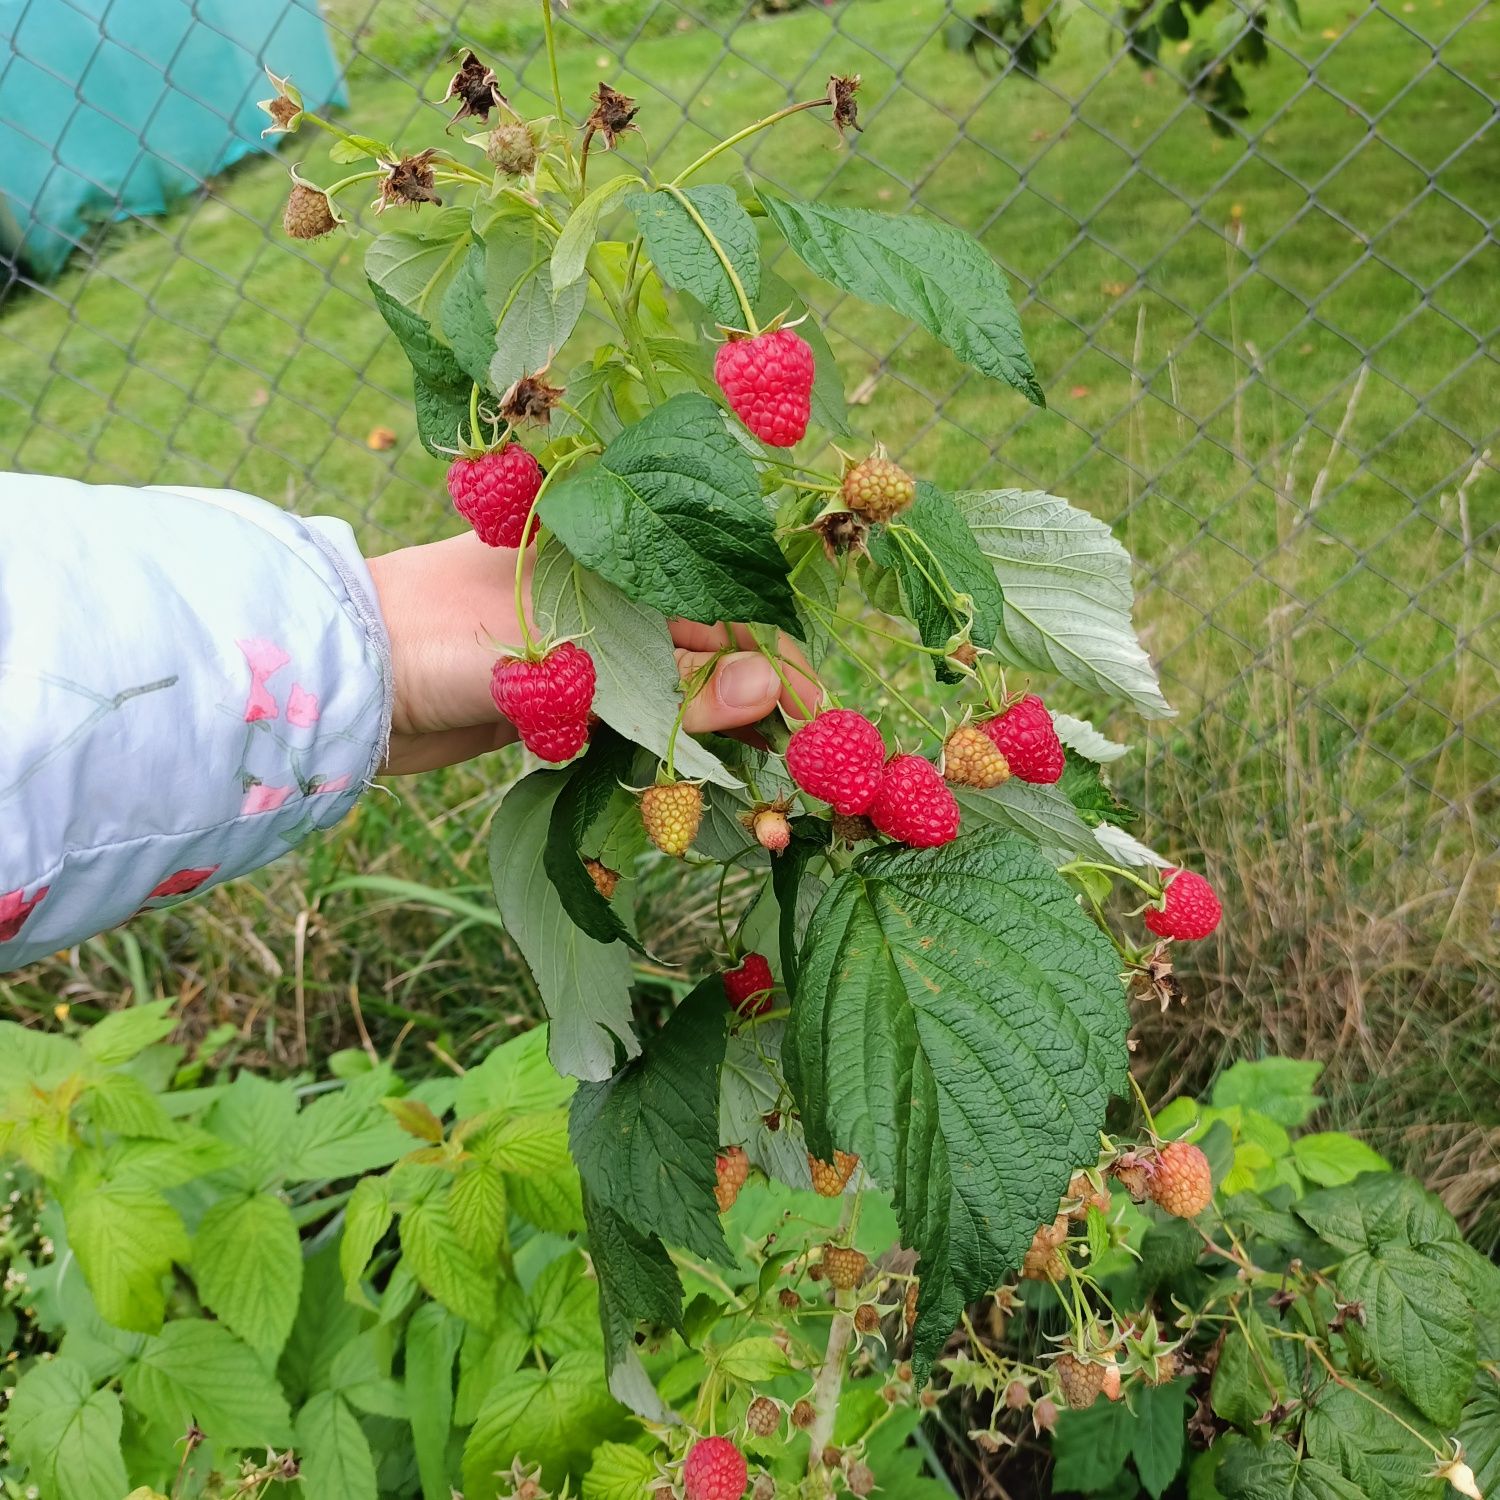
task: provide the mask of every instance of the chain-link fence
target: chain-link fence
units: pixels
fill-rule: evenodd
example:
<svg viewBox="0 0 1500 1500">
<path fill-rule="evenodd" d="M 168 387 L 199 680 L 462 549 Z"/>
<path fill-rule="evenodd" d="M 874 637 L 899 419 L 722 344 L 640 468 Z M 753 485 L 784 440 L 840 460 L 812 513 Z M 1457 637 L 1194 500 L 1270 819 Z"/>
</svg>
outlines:
<svg viewBox="0 0 1500 1500">
<path fill-rule="evenodd" d="M 1449 0 L 1249 5 L 1233 0 L 1141 5 L 849 0 L 833 5 L 702 0 L 578 0 L 559 20 L 563 92 L 577 118 L 600 76 L 640 99 L 644 139 L 669 161 L 685 160 L 732 127 L 825 89 L 829 73 L 862 74 L 861 131 L 845 145 L 806 114 L 744 144 L 756 173 L 796 195 L 937 215 L 975 233 L 1009 272 L 1050 407 L 1039 413 L 966 371 L 931 341 L 848 299 L 818 305 L 862 429 L 948 487 L 1046 487 L 1110 520 L 1139 562 L 1138 625 L 1182 714 L 1118 775 L 1152 810 L 1149 838 L 1202 860 L 1232 892 L 1237 921 L 1207 969 L 1223 995 L 1255 999 L 1254 1023 L 1284 1047 L 1352 1044 L 1370 1076 L 1389 1076 L 1423 996 L 1430 1088 L 1456 1086 L 1481 1128 L 1430 1148 L 1496 1162 L 1494 1029 L 1463 1024 L 1493 1002 L 1493 848 L 1500 821 L 1500 480 L 1492 456 L 1500 421 L 1500 376 L 1492 352 L 1500 275 L 1493 225 L 1500 198 L 1500 12 Z M 292 245 L 279 232 L 286 162 L 257 161 L 215 178 L 167 218 L 128 217 L 91 232 L 44 224 L 81 243 L 58 280 L 43 283 L 11 249 L 0 319 L 0 463 L 103 480 L 230 484 L 306 510 L 335 508 L 374 546 L 447 530 L 438 466 L 417 447 L 402 363 L 365 294 L 355 239 Z M 99 41 L 197 103 L 216 165 L 256 138 L 245 117 L 264 87 L 207 88 L 191 32 L 228 38 L 246 61 L 286 71 L 279 22 L 249 33 L 203 0 L 170 53 L 115 24 L 134 0 L 11 0 L 13 48 L 0 88 L 4 126 L 66 163 L 82 117 L 138 133 L 137 171 L 195 172 L 157 139 L 155 114 L 118 114 L 98 54 L 58 57 L 48 13 L 87 14 Z M 441 97 L 456 53 L 470 44 L 494 63 L 514 102 L 530 115 L 552 113 L 535 7 L 446 0 L 328 0 L 326 18 L 352 128 L 414 148 L 443 139 Z M 56 80 L 58 100 L 41 119 L 20 109 L 12 86 L 19 58 Z M 327 184 L 326 142 L 295 138 L 282 151 Z M 131 201 L 108 180 L 91 183 L 96 209 Z M 1211 1022 L 1220 1034 L 1246 1028 L 1230 1003 Z M 307 13 L 313 0 L 266 0 L 266 10 Z M 10 225 L 23 253 L 37 226 Z"/>
</svg>

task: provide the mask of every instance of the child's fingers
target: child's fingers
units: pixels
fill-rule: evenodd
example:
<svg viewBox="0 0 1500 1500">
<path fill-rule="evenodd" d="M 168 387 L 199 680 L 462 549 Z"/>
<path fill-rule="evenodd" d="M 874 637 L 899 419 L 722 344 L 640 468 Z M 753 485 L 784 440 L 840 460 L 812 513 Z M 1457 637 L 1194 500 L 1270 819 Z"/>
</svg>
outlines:
<svg viewBox="0 0 1500 1500">
<path fill-rule="evenodd" d="M 719 657 L 711 678 L 695 695 L 685 711 L 683 726 L 688 733 L 722 732 L 755 723 L 773 710 L 783 689 L 772 665 L 759 652 L 735 652 Z M 679 648 L 676 653 L 679 673 L 685 680 L 716 656 L 713 650 L 688 650 Z"/>
<path fill-rule="evenodd" d="M 815 674 L 796 644 L 784 634 L 779 637 L 778 648 L 785 682 L 779 696 L 779 703 L 791 719 L 809 718 L 821 701 L 822 690 Z M 729 643 L 732 628 L 734 644 L 748 651 L 754 648 L 754 637 L 749 627 L 741 624 L 728 627 L 722 624 L 708 625 L 675 618 L 668 623 L 676 646 L 703 656 Z"/>
</svg>

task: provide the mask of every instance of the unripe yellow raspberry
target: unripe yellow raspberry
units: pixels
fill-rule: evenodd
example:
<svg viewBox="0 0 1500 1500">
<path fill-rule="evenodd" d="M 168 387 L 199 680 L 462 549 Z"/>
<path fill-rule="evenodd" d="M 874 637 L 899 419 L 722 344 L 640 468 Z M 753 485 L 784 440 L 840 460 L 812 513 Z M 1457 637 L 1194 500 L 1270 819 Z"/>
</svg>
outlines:
<svg viewBox="0 0 1500 1500">
<path fill-rule="evenodd" d="M 642 795 L 640 803 L 642 818 L 646 833 L 654 845 L 664 853 L 680 858 L 692 844 L 700 826 L 702 814 L 702 798 L 699 786 L 691 782 L 683 781 L 650 786 Z"/>
<path fill-rule="evenodd" d="M 1010 770 L 1007 761 L 988 736 L 971 724 L 957 726 L 949 735 L 944 746 L 944 777 L 950 784 L 985 789 L 996 787 L 1009 778 Z"/>
<path fill-rule="evenodd" d="M 837 1197 L 843 1192 L 859 1160 L 857 1155 L 835 1150 L 833 1164 L 824 1163 L 809 1154 L 808 1161 L 814 1189 L 823 1197 Z"/>
<path fill-rule="evenodd" d="M 915 494 L 915 481 L 898 465 L 878 453 L 847 469 L 843 478 L 841 490 L 842 498 L 848 508 L 870 524 L 888 521 L 912 504 Z"/>
</svg>

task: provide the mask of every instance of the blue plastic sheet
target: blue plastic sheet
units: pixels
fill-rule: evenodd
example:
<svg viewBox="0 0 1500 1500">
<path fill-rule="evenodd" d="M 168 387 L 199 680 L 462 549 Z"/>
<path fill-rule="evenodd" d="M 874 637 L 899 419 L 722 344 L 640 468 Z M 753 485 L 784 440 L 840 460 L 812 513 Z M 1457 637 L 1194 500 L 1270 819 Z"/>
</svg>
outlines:
<svg viewBox="0 0 1500 1500">
<path fill-rule="evenodd" d="M 163 213 L 176 197 L 199 190 L 206 178 L 249 153 L 274 149 L 279 137 L 260 138 L 269 118 L 256 105 L 271 94 L 262 65 L 292 77 L 310 109 L 344 101 L 339 72 L 315 0 L 0 0 L 0 39 L 7 53 L 0 75 L 0 224 L 8 256 L 19 256 L 38 277 L 55 276 L 92 225 L 106 219 Z"/>
</svg>

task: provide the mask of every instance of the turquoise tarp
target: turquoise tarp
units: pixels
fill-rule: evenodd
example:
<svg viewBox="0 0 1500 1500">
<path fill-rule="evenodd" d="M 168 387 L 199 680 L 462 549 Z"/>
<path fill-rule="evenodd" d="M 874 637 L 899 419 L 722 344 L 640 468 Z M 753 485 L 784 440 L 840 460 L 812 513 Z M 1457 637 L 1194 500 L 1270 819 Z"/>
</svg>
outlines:
<svg viewBox="0 0 1500 1500">
<path fill-rule="evenodd" d="M 175 197 L 200 189 L 204 179 L 250 152 L 273 149 L 279 137 L 259 138 L 269 119 L 255 105 L 270 94 L 262 64 L 294 78 L 309 108 L 344 102 L 339 74 L 315 0 L 0 0 L 0 42 L 6 49 L 0 80 L 0 225 L 8 256 L 18 254 L 38 276 L 55 276 L 92 223 L 111 218 L 162 213 Z"/>
</svg>

